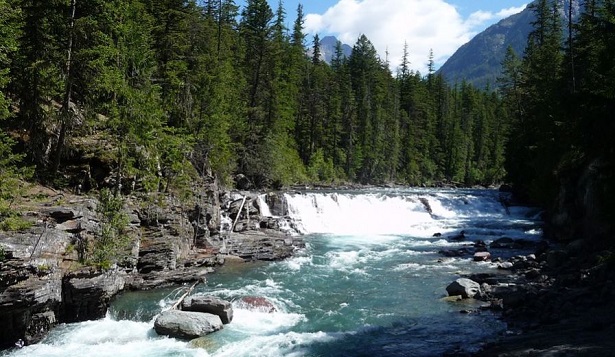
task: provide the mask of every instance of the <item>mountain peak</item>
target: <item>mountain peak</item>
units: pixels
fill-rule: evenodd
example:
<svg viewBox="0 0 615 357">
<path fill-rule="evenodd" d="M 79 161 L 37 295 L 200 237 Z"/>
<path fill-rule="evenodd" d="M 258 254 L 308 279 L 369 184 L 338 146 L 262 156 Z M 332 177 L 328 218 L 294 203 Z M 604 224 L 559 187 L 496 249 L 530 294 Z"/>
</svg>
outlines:
<svg viewBox="0 0 615 357">
<path fill-rule="evenodd" d="M 321 59 L 330 64 L 335 54 L 335 50 L 338 40 L 335 36 L 329 36 L 331 35 L 323 37 L 320 41 L 320 45 Z M 342 44 L 342 52 L 345 57 L 349 57 L 352 52 L 352 47 L 346 44 Z M 313 49 L 314 48 L 310 47 L 307 52 L 308 56 L 313 56 Z"/>
<path fill-rule="evenodd" d="M 529 5 L 522 12 L 508 17 L 491 26 L 484 31 L 478 34 L 467 43 L 460 47 L 441 67 L 439 71 L 449 83 L 458 83 L 464 80 L 480 88 L 493 87 L 497 86 L 496 80 L 501 74 L 501 65 L 508 47 L 511 46 L 519 56 L 523 55 L 526 47 L 528 35 L 532 30 L 532 23 L 536 17 Z M 567 9 L 570 4 L 570 0 L 559 0 L 562 18 L 567 19 Z M 580 14 L 580 0 L 572 0 L 574 18 Z"/>
</svg>

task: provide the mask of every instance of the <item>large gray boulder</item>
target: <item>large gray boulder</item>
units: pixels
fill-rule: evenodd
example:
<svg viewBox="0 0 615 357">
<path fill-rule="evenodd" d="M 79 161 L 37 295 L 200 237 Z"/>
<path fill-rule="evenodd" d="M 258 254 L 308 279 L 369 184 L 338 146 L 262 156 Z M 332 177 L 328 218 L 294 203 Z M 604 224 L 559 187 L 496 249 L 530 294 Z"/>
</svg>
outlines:
<svg viewBox="0 0 615 357">
<path fill-rule="evenodd" d="M 182 305 L 182 311 L 189 311 L 207 313 L 213 314 L 219 316 L 223 324 L 228 324 L 232 321 L 233 315 L 233 309 L 231 303 L 213 296 L 199 295 L 193 295 L 195 296 L 190 296 L 183 300 Z"/>
<path fill-rule="evenodd" d="M 165 335 L 176 338 L 187 339 L 192 339 L 204 336 L 224 328 L 222 322 L 219 316 L 207 313 L 194 312 L 190 311 L 169 310 L 161 313 L 156 319 L 154 325 L 155 331 L 160 335 Z"/>
<path fill-rule="evenodd" d="M 476 296 L 482 294 L 480 284 L 470 279 L 466 278 L 460 278 L 455 281 L 446 287 L 447 293 L 451 296 L 461 296 L 464 298 L 472 298 Z"/>
</svg>

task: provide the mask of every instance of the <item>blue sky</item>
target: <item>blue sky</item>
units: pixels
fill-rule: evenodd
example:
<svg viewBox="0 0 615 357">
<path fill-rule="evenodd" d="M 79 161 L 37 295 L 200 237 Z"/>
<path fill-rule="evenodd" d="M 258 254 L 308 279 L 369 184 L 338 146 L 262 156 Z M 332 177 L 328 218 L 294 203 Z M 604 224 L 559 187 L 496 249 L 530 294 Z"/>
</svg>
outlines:
<svg viewBox="0 0 615 357">
<path fill-rule="evenodd" d="M 467 42 L 476 34 L 500 20 L 523 9 L 530 0 L 282 0 L 287 13 L 287 23 L 291 26 L 296 17 L 296 10 L 298 3 L 302 3 L 306 17 L 305 31 L 308 35 L 308 44 L 314 34 L 335 36 L 343 42 L 352 46 L 361 34 L 365 34 L 372 42 L 382 58 L 388 52 L 392 69 L 395 69 L 401 60 L 404 44 L 408 44 L 411 67 L 422 72 L 426 69 L 429 51 L 433 50 L 436 66 L 443 64 L 460 46 Z M 279 0 L 268 0 L 274 10 L 277 8 Z M 244 0 L 236 0 L 238 6 L 243 6 Z"/>
</svg>

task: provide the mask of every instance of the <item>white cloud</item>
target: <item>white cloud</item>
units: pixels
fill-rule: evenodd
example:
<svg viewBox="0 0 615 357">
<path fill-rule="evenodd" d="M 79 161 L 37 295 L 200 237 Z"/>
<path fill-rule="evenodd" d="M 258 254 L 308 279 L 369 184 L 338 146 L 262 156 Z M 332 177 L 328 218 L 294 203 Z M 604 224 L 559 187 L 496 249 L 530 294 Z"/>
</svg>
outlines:
<svg viewBox="0 0 615 357">
<path fill-rule="evenodd" d="M 504 18 L 518 13 L 522 11 L 526 8 L 527 4 L 517 7 L 512 7 L 507 9 L 503 9 L 495 15 L 499 18 Z"/>
<path fill-rule="evenodd" d="M 336 35 L 339 40 L 352 46 L 361 34 L 365 34 L 375 46 L 380 55 L 383 59 L 387 50 L 389 54 L 389 61 L 394 69 L 401 63 L 404 42 L 408 43 L 410 66 L 425 75 L 430 49 L 433 49 L 435 64 L 440 65 L 462 45 L 470 40 L 472 36 L 478 32 L 485 23 L 505 17 L 522 9 L 518 8 L 505 9 L 496 13 L 484 11 L 477 11 L 464 20 L 455 7 L 443 0 L 340 0 L 323 14 L 310 14 L 306 15 L 305 28 L 308 33 L 331 34 Z"/>
</svg>

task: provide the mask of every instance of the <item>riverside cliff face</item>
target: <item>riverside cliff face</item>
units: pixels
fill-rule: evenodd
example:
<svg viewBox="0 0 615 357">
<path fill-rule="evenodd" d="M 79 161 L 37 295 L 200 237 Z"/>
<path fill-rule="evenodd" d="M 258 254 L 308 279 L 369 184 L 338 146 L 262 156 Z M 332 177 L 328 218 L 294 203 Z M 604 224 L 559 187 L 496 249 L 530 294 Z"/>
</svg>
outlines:
<svg viewBox="0 0 615 357">
<path fill-rule="evenodd" d="M 244 259 L 277 260 L 290 256 L 295 249 L 302 246 L 301 240 L 268 228 L 262 219 L 256 197 L 248 198 L 246 208 L 242 211 L 232 204 L 231 194 L 223 195 L 214 181 L 201 186 L 195 194 L 199 203 L 186 207 L 169 195 L 164 195 L 163 200 L 156 205 L 146 205 L 134 196 L 125 196 L 125 210 L 130 222 L 127 229 L 131 242 L 127 257 L 106 271 L 79 264 L 79 252 L 100 236 L 101 222 L 97 210 L 99 203 L 96 199 L 40 188 L 27 201 L 24 217 L 35 224 L 23 232 L 0 232 L 0 245 L 5 256 L 0 262 L 0 333 L 0 348 L 11 348 L 17 343 L 33 344 L 41 340 L 53 326 L 59 323 L 98 319 L 104 317 L 111 299 L 124 289 L 147 289 L 201 280 L 216 267 L 224 263 L 224 258 L 230 255 Z M 220 232 L 221 205 L 226 207 L 237 223 L 232 234 Z M 220 196 L 226 201 L 221 204 Z"/>
</svg>

